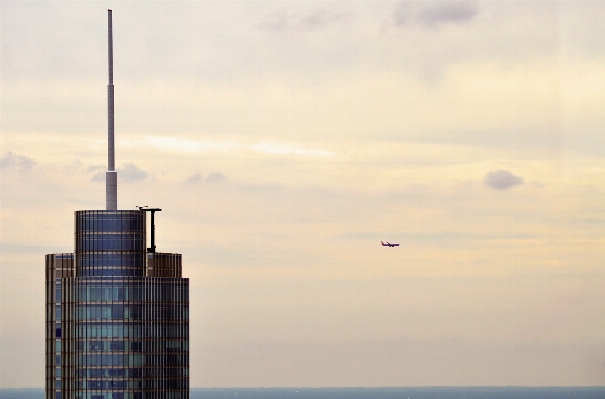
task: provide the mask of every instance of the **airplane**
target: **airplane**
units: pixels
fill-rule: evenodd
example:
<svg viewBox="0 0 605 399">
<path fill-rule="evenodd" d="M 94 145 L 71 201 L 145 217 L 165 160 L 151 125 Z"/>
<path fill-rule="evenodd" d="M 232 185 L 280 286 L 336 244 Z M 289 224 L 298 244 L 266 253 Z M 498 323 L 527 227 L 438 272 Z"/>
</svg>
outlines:
<svg viewBox="0 0 605 399">
<path fill-rule="evenodd" d="M 396 247 L 400 245 L 401 244 L 396 243 L 392 243 L 394 244 L 387 242 L 385 243 L 381 241 L 382 246 L 392 247 Z"/>
</svg>

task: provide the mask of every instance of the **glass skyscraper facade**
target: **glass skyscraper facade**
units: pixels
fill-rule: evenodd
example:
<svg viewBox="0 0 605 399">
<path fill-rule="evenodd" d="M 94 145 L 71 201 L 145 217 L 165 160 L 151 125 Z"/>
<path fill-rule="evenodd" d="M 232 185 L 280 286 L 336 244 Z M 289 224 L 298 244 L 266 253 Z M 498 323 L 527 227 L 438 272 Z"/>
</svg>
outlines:
<svg viewBox="0 0 605 399">
<path fill-rule="evenodd" d="M 88 210 L 75 212 L 75 253 L 46 254 L 46 399 L 189 399 L 189 324 L 188 320 L 189 280 L 182 277 L 182 259 L 180 254 L 149 252 L 146 248 L 146 211 Z"/>
</svg>

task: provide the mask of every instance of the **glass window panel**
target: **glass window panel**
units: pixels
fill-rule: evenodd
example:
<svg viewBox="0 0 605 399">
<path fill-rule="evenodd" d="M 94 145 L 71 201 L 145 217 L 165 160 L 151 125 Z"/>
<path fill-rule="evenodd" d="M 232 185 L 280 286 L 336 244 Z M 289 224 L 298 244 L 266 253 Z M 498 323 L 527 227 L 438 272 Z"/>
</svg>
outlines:
<svg viewBox="0 0 605 399">
<path fill-rule="evenodd" d="M 122 305 L 113 305 L 111 308 L 111 318 L 114 319 L 123 319 L 124 317 L 124 306 Z"/>
<path fill-rule="evenodd" d="M 110 344 L 110 350 L 115 351 L 124 351 L 125 346 L 124 345 L 124 341 L 111 341 Z"/>
<path fill-rule="evenodd" d="M 89 341 L 89 350 L 92 351 L 101 351 L 104 349 L 104 345 L 103 341 Z"/>
<path fill-rule="evenodd" d="M 103 374 L 103 369 L 96 369 L 92 368 L 94 369 L 89 369 L 89 376 L 92 378 L 102 378 L 104 373 Z"/>
</svg>

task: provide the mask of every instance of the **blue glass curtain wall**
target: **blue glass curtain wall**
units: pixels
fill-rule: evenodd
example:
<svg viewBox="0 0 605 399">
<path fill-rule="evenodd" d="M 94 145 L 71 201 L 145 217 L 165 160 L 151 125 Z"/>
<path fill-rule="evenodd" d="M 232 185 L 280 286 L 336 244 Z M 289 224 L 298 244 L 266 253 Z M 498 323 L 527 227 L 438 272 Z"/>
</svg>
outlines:
<svg viewBox="0 0 605 399">
<path fill-rule="evenodd" d="M 145 211 L 76 211 L 75 216 L 75 252 L 71 254 L 52 254 L 46 256 L 46 399 L 189 399 L 189 280 L 182 277 L 182 258 L 180 254 L 162 253 L 146 253 Z"/>
<path fill-rule="evenodd" d="M 69 391 L 74 393 L 74 398 L 84 398 L 91 389 L 109 399 L 115 391 L 121 391 L 125 394 L 141 394 L 140 398 L 162 398 L 170 392 L 176 397 L 184 399 L 188 396 L 189 339 L 188 316 L 188 279 L 178 278 L 147 278 L 128 279 L 69 278 L 64 281 L 64 310 L 66 317 L 64 379 L 70 380 Z"/>
<path fill-rule="evenodd" d="M 146 255 L 146 213 L 141 211 L 107 211 L 87 210 L 75 212 L 75 236 L 76 276 L 81 277 L 128 277 L 145 277 Z"/>
</svg>

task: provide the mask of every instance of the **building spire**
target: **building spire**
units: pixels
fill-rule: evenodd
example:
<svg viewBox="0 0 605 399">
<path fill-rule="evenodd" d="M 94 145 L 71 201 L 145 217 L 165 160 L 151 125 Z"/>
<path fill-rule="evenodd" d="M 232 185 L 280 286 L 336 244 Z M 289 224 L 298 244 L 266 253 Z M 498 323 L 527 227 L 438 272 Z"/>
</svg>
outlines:
<svg viewBox="0 0 605 399">
<path fill-rule="evenodd" d="M 108 95 L 108 169 L 106 173 L 106 210 L 117 210 L 117 173 L 115 169 L 114 127 L 114 96 L 113 73 L 113 49 L 112 26 L 112 10 L 108 9 L 108 70 L 109 68 Z"/>
</svg>

